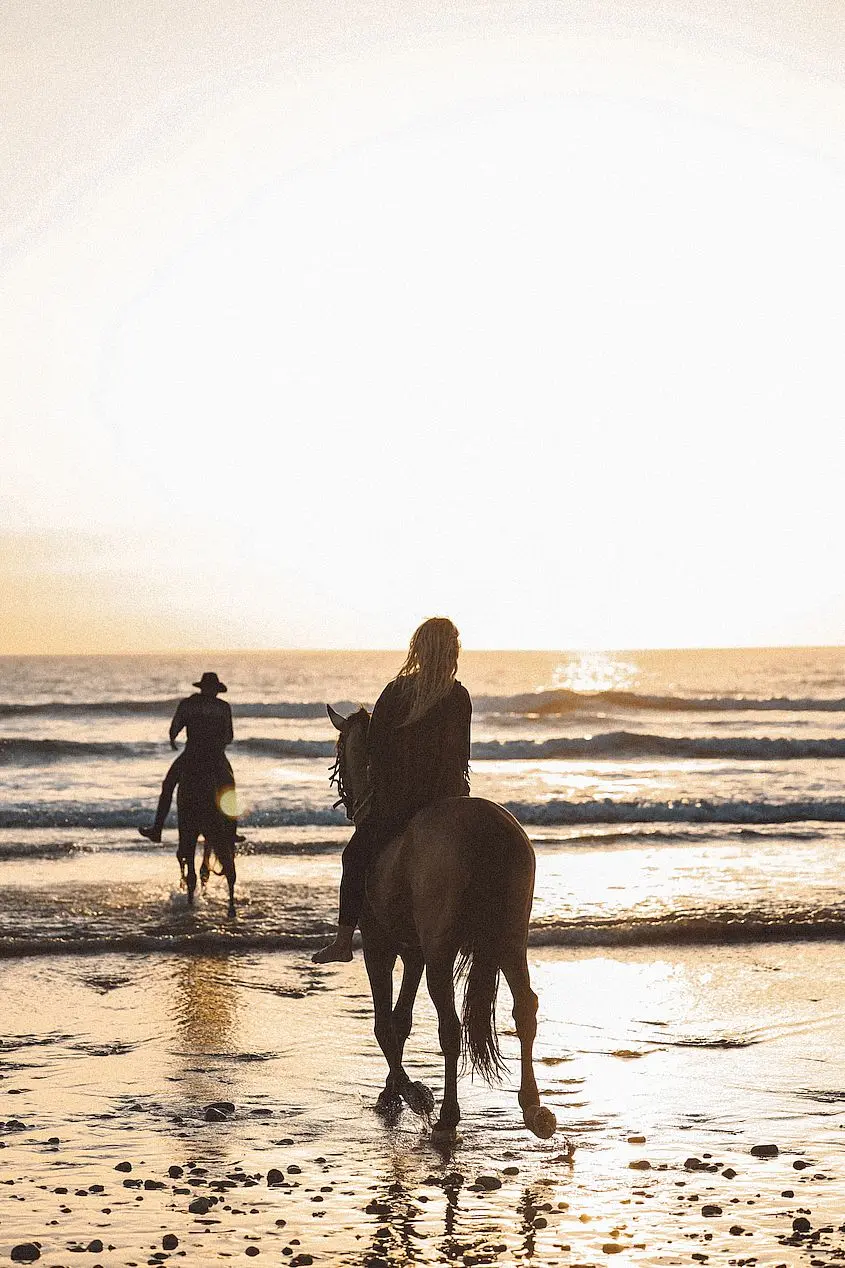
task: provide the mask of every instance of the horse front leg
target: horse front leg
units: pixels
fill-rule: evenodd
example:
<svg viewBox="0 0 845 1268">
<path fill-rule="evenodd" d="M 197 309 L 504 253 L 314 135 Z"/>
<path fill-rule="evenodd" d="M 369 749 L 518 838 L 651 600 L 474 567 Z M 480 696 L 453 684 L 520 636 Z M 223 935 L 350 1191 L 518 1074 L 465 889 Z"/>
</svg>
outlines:
<svg viewBox="0 0 845 1268">
<path fill-rule="evenodd" d="M 404 1069 L 402 1062 L 402 1054 L 393 1022 L 392 997 L 393 992 L 392 975 L 396 959 L 396 951 L 379 940 L 374 942 L 364 935 L 364 958 L 370 983 L 374 1009 L 374 1034 L 387 1062 L 394 1089 L 416 1114 L 427 1117 L 431 1109 L 431 1093 L 421 1084 L 412 1083 Z"/>
<path fill-rule="evenodd" d="M 454 955 L 435 958 L 426 968 L 427 986 L 438 1015 L 438 1035 L 444 1059 L 444 1093 L 439 1116 L 432 1133 L 433 1143 L 450 1143 L 454 1141 L 457 1126 L 461 1118 L 457 1092 L 458 1063 L 461 1049 L 461 1024 L 455 1008 L 454 983 Z"/>
<path fill-rule="evenodd" d="M 534 1134 L 542 1139 L 548 1139 L 554 1134 L 557 1125 L 554 1113 L 541 1104 L 533 1066 L 533 1046 L 537 1028 L 536 1023 L 538 1000 L 531 987 L 525 947 L 502 956 L 501 968 L 513 997 L 513 1017 L 520 1043 L 521 1069 L 521 1079 L 518 1097 L 525 1124 Z"/>
<path fill-rule="evenodd" d="M 398 997 L 392 1012 L 392 1021 L 401 1063 L 403 1061 L 404 1047 L 412 1028 L 413 1009 L 424 966 L 424 960 L 420 949 L 400 953 L 403 963 L 403 975 Z M 391 1113 L 401 1108 L 402 1100 L 392 1073 L 389 1073 L 384 1088 L 377 1101 L 377 1108 L 382 1112 Z"/>
</svg>

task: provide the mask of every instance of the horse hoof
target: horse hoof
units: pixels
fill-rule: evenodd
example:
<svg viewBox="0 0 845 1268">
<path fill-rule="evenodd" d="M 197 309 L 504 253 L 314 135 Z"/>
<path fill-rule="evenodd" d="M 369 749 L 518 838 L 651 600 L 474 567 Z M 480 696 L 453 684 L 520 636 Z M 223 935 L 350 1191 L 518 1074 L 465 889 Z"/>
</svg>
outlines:
<svg viewBox="0 0 845 1268">
<path fill-rule="evenodd" d="M 527 1107 L 523 1112 L 523 1116 L 526 1127 L 534 1134 L 541 1139 L 549 1139 L 555 1134 L 557 1123 L 554 1113 L 546 1107 L 541 1105 Z"/>
<path fill-rule="evenodd" d="M 235 918 L 237 913 L 236 912 L 236 908 L 234 904 L 230 904 L 228 911 L 228 918 Z"/>
<path fill-rule="evenodd" d="M 454 1147 L 457 1141 L 457 1131 L 456 1127 L 442 1126 L 438 1123 L 432 1128 L 431 1135 L 431 1142 L 432 1146 L 440 1150 L 449 1151 Z"/>
<path fill-rule="evenodd" d="M 375 1109 L 379 1114 L 393 1116 L 399 1114 L 403 1107 L 403 1102 L 401 1096 L 393 1089 L 384 1088 L 379 1095 L 375 1105 Z"/>
<path fill-rule="evenodd" d="M 407 1090 L 404 1094 L 404 1099 L 414 1113 L 425 1118 L 430 1118 L 435 1107 L 435 1099 L 430 1089 L 420 1081 L 409 1083 Z"/>
</svg>

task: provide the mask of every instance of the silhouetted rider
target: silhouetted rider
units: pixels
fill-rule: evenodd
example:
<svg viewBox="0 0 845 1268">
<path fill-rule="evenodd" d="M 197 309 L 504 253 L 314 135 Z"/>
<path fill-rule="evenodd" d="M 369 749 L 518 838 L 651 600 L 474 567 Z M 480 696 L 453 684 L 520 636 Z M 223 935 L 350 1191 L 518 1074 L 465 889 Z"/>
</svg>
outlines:
<svg viewBox="0 0 845 1268">
<path fill-rule="evenodd" d="M 213 770 L 219 786 L 234 785 L 234 776 L 224 749 L 234 740 L 231 709 L 227 702 L 219 699 L 219 693 L 226 693 L 227 687 L 219 679 L 216 673 L 206 671 L 194 685 L 199 688 L 199 692 L 181 700 L 178 705 L 169 729 L 170 746 L 177 749 L 176 739 L 182 731 L 186 730 L 186 743 L 183 751 L 170 767 L 163 782 L 154 822 L 151 827 L 139 827 L 139 834 L 152 841 L 159 842 L 177 784 L 188 765 Z"/>
</svg>

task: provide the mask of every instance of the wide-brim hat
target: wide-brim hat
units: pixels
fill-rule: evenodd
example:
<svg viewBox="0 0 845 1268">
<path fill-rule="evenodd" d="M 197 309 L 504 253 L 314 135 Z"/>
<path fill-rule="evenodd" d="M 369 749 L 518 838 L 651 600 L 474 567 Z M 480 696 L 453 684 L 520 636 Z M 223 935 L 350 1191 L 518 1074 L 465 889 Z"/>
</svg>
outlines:
<svg viewBox="0 0 845 1268">
<path fill-rule="evenodd" d="M 216 673 L 209 671 L 205 671 L 202 675 L 200 680 L 191 684 L 201 689 L 213 688 L 214 692 L 225 693 L 227 689 L 226 685 L 220 681 Z"/>
</svg>

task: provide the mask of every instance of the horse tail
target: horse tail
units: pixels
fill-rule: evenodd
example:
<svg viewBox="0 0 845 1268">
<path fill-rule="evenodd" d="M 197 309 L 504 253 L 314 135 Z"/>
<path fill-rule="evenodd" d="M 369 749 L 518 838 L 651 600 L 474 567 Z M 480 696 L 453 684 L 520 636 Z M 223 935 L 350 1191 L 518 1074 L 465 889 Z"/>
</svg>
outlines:
<svg viewBox="0 0 845 1268">
<path fill-rule="evenodd" d="M 466 976 L 462 1009 L 462 1053 L 465 1062 L 490 1084 L 499 1082 L 506 1069 L 499 1045 L 495 1013 L 500 974 L 501 926 L 505 893 L 505 856 L 509 845 L 504 823 L 489 824 L 490 830 L 468 841 L 472 851 L 472 879 L 466 895 L 467 934 L 461 946 L 456 966 L 456 977 Z"/>
</svg>

